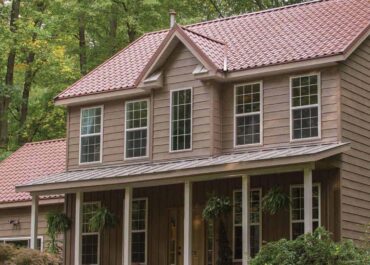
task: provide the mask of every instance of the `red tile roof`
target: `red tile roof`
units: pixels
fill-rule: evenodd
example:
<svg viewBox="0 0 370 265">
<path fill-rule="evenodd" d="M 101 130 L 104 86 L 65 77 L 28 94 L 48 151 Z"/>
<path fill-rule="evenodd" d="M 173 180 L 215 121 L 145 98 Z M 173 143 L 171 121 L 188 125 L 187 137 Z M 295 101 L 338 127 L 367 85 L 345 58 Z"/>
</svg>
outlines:
<svg viewBox="0 0 370 265">
<path fill-rule="evenodd" d="M 221 55 L 221 42 L 227 46 L 227 71 L 235 71 L 294 62 L 343 54 L 357 41 L 359 37 L 369 30 L 370 20 L 370 0 L 323 0 L 309 2 L 221 19 L 190 25 L 183 27 L 189 36 L 210 59 L 222 70 Z M 168 33 L 168 30 L 146 34 L 95 69 L 57 96 L 56 100 L 61 99 L 131 88 L 135 87 L 135 82 L 146 65 Z"/>
<path fill-rule="evenodd" d="M 53 174 L 64 172 L 66 169 L 66 142 L 63 138 L 58 140 L 54 140 L 30 143 L 26 144 L 0 163 L 0 204 L 3 203 L 27 201 L 31 200 L 29 193 L 15 193 L 15 186 L 32 181 Z"/>
</svg>

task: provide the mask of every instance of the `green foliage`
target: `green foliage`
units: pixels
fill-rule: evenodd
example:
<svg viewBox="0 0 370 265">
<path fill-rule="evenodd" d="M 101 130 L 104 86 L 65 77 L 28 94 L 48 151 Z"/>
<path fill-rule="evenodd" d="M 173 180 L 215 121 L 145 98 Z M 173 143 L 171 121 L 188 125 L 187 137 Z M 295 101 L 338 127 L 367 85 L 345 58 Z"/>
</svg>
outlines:
<svg viewBox="0 0 370 265">
<path fill-rule="evenodd" d="M 89 227 L 90 231 L 99 231 L 99 232 L 106 228 L 110 228 L 114 227 L 117 223 L 117 217 L 112 213 L 105 207 L 100 207 L 91 218 L 89 221 Z"/>
<path fill-rule="evenodd" d="M 228 197 L 224 197 L 212 196 L 207 202 L 202 214 L 204 219 L 208 221 L 209 220 L 213 220 L 221 217 L 226 214 L 230 212 L 232 208 L 232 205 L 230 200 Z"/>
<path fill-rule="evenodd" d="M 282 239 L 276 242 L 272 242 L 263 247 L 262 249 L 255 258 L 251 260 L 251 265 L 320 265 L 324 264 L 331 265 L 346 265 L 350 264 L 359 265 L 370 265 L 370 251 L 356 247 L 352 241 L 345 241 L 338 243 L 332 240 L 329 233 L 322 228 L 318 228 L 314 233 L 303 235 L 294 240 L 290 240 Z"/>
<path fill-rule="evenodd" d="M 290 199 L 289 195 L 282 191 L 280 187 L 272 187 L 268 192 L 262 199 L 262 210 L 271 214 L 272 215 L 276 214 L 279 211 L 288 208 L 290 204 Z"/>
<path fill-rule="evenodd" d="M 17 248 L 12 245 L 0 244 L 0 264 L 7 265 L 57 265 L 61 264 L 61 260 L 57 256 L 35 250 L 24 248 Z"/>
<path fill-rule="evenodd" d="M 46 217 L 47 221 L 47 233 L 50 239 L 50 241 L 48 247 L 48 251 L 51 253 L 56 254 L 60 252 L 60 247 L 59 249 L 58 243 L 59 243 L 57 239 L 58 234 L 64 233 L 66 231 L 70 228 L 71 222 L 71 221 L 66 214 L 62 213 L 58 213 L 50 212 L 52 213 L 48 213 Z"/>
</svg>

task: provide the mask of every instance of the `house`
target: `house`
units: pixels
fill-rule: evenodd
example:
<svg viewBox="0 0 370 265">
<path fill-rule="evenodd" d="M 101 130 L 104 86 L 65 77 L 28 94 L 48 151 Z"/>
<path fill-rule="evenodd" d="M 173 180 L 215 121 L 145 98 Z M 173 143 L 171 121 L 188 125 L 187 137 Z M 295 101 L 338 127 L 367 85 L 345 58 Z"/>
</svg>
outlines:
<svg viewBox="0 0 370 265">
<path fill-rule="evenodd" d="M 322 225 L 331 232 L 336 240 L 351 239 L 361 244 L 366 224 L 370 222 L 370 136 L 369 132 L 370 68 L 370 2 L 366 0 L 329 0 L 311 2 L 184 26 L 173 23 L 170 29 L 146 34 L 102 64 L 57 96 L 54 103 L 67 107 L 67 171 L 17 186 L 17 192 L 29 192 L 34 197 L 34 212 L 38 207 L 36 198 L 42 195 L 65 194 L 65 211 L 72 221 L 72 227 L 65 235 L 65 264 L 133 264 L 166 265 L 215 264 L 218 246 L 217 225 L 203 220 L 202 212 L 210 194 L 229 197 L 234 207 L 225 224 L 234 264 L 248 264 L 248 257 L 255 255 L 264 243 L 282 238 L 295 238 Z M 261 212 L 261 199 L 274 187 L 280 187 L 292 200 L 290 208 L 272 215 Z M 89 229 L 88 222 L 100 206 L 107 207 L 119 220 L 116 226 L 99 232 Z M 35 241 L 37 225 L 31 229 Z"/>
<path fill-rule="evenodd" d="M 0 163 L 0 243 L 4 243 L 15 244 L 16 246 L 31 247 L 30 233 L 31 221 L 31 204 L 32 198 L 29 194 L 24 192 L 20 193 L 15 193 L 15 186 L 37 179 L 46 175 L 64 172 L 66 168 L 66 141 L 63 139 L 56 140 L 28 143 L 26 144 Z M 39 217 L 38 227 L 37 244 L 33 247 L 43 250 L 47 246 L 46 223 L 46 214 L 49 212 L 63 211 L 63 206 L 64 200 L 62 195 L 40 196 L 38 213 Z"/>
</svg>

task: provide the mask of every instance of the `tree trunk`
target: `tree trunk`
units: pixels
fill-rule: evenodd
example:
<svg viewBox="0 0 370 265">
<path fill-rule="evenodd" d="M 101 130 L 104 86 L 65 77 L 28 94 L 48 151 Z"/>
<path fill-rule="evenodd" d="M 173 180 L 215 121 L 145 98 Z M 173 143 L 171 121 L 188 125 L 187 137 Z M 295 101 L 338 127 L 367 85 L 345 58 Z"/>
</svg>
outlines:
<svg viewBox="0 0 370 265">
<path fill-rule="evenodd" d="M 0 93 L 0 147 L 6 147 L 8 142 L 8 113 L 10 101 L 10 95 L 8 94 L 8 90 L 11 89 L 14 83 L 14 71 L 16 52 L 15 47 L 14 49 L 15 43 L 15 39 L 13 43 L 13 48 L 9 52 L 7 62 L 6 74 L 5 79 L 5 91 L 2 93 Z M 12 5 L 10 16 L 10 29 L 12 33 L 15 33 L 17 30 L 16 22 L 19 17 L 20 7 L 20 0 L 13 0 Z"/>
<path fill-rule="evenodd" d="M 87 57 L 86 38 L 86 25 L 85 16 L 82 11 L 78 18 L 79 41 L 79 56 L 80 68 L 80 72 L 83 76 L 84 75 L 87 73 Z"/>
</svg>

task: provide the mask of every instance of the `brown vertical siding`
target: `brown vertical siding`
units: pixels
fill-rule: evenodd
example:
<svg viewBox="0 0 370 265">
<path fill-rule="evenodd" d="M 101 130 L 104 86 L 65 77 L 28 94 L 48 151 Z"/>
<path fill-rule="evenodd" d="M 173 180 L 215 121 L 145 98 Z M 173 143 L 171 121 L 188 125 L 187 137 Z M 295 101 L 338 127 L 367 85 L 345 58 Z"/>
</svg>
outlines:
<svg viewBox="0 0 370 265">
<path fill-rule="evenodd" d="M 263 107 L 263 143 L 265 147 L 272 147 L 290 144 L 290 129 L 289 86 L 290 84 L 289 77 L 298 73 L 293 73 L 289 75 L 282 75 L 263 78 Z M 321 126 L 322 139 L 317 141 L 328 142 L 338 140 L 338 98 L 339 89 L 338 70 L 334 67 L 320 70 L 321 76 L 321 100 L 322 106 L 321 110 L 322 116 L 321 120 L 322 128 Z M 223 140 L 222 144 L 224 152 L 233 152 L 234 119 L 233 115 L 234 95 L 234 84 L 227 84 L 222 91 L 222 134 Z M 244 83 L 243 81 L 238 83 Z"/>
<path fill-rule="evenodd" d="M 0 209 L 0 238 L 15 237 L 30 237 L 31 217 L 31 207 L 20 207 L 17 208 Z M 46 215 L 48 212 L 57 211 L 63 211 L 63 204 L 54 205 L 42 206 L 39 207 L 38 232 L 39 236 L 43 236 L 44 248 L 46 247 L 48 238 L 47 239 L 46 232 L 47 228 Z M 20 225 L 16 227 L 9 223 L 10 220 L 19 220 Z"/>
<path fill-rule="evenodd" d="M 195 68 L 199 63 L 192 53 L 181 44 L 177 46 L 164 67 L 165 71 L 164 88 L 154 92 L 154 121 L 153 144 L 153 160 L 174 159 L 185 157 L 203 156 L 210 155 L 210 149 L 211 143 L 210 139 L 211 135 L 209 130 L 211 126 L 211 95 L 213 87 L 206 86 L 200 81 L 195 79 L 192 73 Z M 170 107 L 170 91 L 174 89 L 189 88 L 191 86 L 193 90 L 193 102 L 192 146 L 192 150 L 183 152 L 169 153 Z"/>
<path fill-rule="evenodd" d="M 364 236 L 365 225 L 370 223 L 370 40 L 369 38 L 340 66 L 341 86 L 341 113 L 342 141 L 351 142 L 351 150 L 341 156 L 342 166 L 341 164 L 342 206 L 342 237 L 357 240 L 362 240 Z"/>
</svg>

